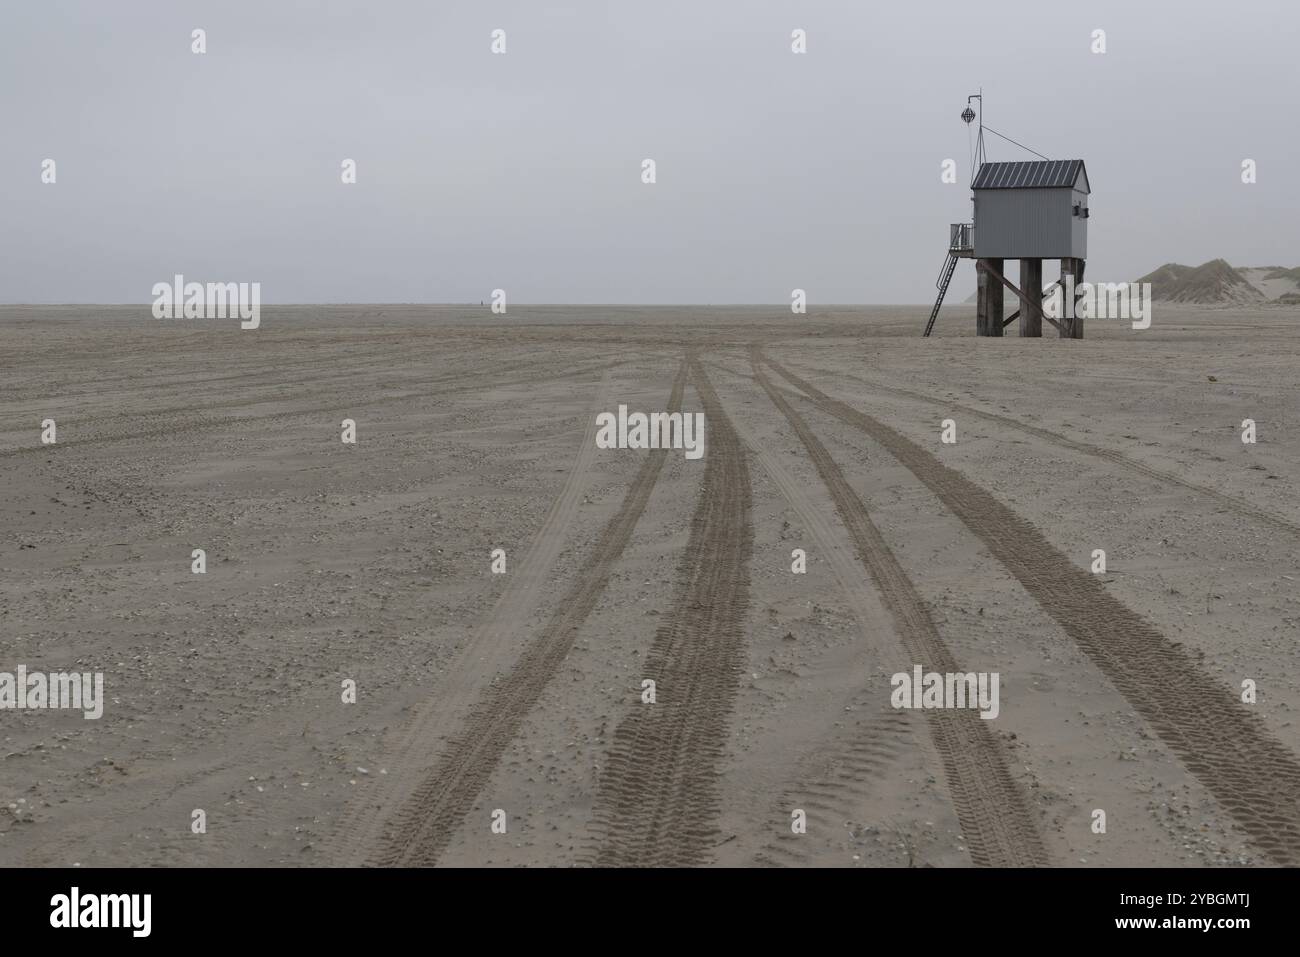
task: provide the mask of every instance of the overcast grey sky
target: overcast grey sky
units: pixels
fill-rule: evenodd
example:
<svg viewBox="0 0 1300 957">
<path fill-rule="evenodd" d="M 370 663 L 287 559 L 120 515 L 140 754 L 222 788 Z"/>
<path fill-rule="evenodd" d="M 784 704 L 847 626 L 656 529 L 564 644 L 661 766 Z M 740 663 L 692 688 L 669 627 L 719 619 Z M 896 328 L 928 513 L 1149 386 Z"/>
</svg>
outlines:
<svg viewBox="0 0 1300 957">
<path fill-rule="evenodd" d="M 261 281 L 264 302 L 479 302 L 501 286 L 512 303 L 789 303 L 791 288 L 806 288 L 810 303 L 930 301 L 951 222 L 970 219 L 968 130 L 958 119 L 968 94 L 983 86 L 988 124 L 1053 158 L 1084 158 L 1092 185 L 1088 277 L 1131 279 L 1168 260 L 1196 264 L 1219 255 L 1236 265 L 1300 265 L 1300 3 L 1286 2 L 908 2 L 717 0 L 629 2 L 280 2 L 276 0 L 2 2 L 0 12 L 0 302 L 150 302 L 152 285 L 179 272 L 196 281 Z M 1034 158 L 990 136 L 990 159 Z M 959 184 L 940 183 L 940 163 L 958 160 Z M 807 30 L 808 54 L 791 54 L 792 29 Z M 1257 160 L 1258 183 L 1241 184 L 1241 161 Z M 357 184 L 340 183 L 343 159 L 357 160 Z M 191 53 L 191 30 L 206 29 L 207 54 Z M 641 184 L 642 159 L 656 160 L 658 183 Z M 508 53 L 492 55 L 490 32 L 505 29 Z M 1107 53 L 1090 53 L 1092 30 L 1106 30 Z M 41 183 L 41 162 L 57 161 L 57 184 Z M 973 270 L 965 270 L 953 296 L 973 288 Z"/>
</svg>

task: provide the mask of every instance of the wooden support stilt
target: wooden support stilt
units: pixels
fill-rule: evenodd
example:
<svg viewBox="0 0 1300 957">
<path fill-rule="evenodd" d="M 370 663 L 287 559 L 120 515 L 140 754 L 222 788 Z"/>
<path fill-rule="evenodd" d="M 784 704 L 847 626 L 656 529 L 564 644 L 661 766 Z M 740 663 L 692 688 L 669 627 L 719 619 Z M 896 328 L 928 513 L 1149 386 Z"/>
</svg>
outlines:
<svg viewBox="0 0 1300 957">
<path fill-rule="evenodd" d="M 999 259 L 979 259 L 977 263 L 977 336 L 1002 336 L 1003 293 L 1001 284 L 997 280 L 1000 276 L 1003 260 Z"/>
<path fill-rule="evenodd" d="M 1070 338 L 1072 334 L 1071 330 L 1074 319 L 1074 303 L 1070 301 L 1063 294 L 1062 301 L 1062 314 L 1058 327 L 1060 338 Z M 1060 277 L 1059 281 L 1064 291 L 1073 287 L 1067 285 L 1067 279 L 1073 280 L 1073 258 L 1061 258 L 1060 263 Z"/>
<path fill-rule="evenodd" d="M 1061 274 L 1060 282 L 1064 288 L 1067 277 L 1073 277 L 1073 284 L 1076 291 L 1074 295 L 1075 302 L 1063 302 L 1063 307 L 1068 313 L 1056 324 L 1061 338 L 1083 339 L 1083 318 L 1077 315 L 1078 286 L 1083 280 L 1084 260 L 1075 258 L 1064 258 L 1060 260 Z"/>
<path fill-rule="evenodd" d="M 991 283 L 989 287 L 989 302 L 987 316 L 987 335 L 995 337 L 1002 337 L 1004 324 L 1003 320 L 1004 306 L 1004 297 L 1002 283 Z M 1004 259 L 989 259 L 985 261 L 1000 275 L 1004 267 Z"/>
<path fill-rule="evenodd" d="M 1042 302 L 1042 266 L 1043 262 L 1041 258 L 1021 258 L 1020 263 L 1020 286 L 1028 297 L 1020 311 L 1019 333 L 1021 337 L 1041 337 L 1043 313 Z"/>
<path fill-rule="evenodd" d="M 1076 317 L 1071 329 L 1071 338 L 1080 339 L 1084 338 L 1084 327 L 1082 317 L 1077 316 L 1077 308 L 1076 311 Z M 1074 258 L 1075 270 L 1075 277 L 1076 289 L 1084 280 L 1085 259 Z"/>
<path fill-rule="evenodd" d="M 993 284 L 993 280 L 985 269 L 986 260 L 981 259 L 977 261 L 977 288 L 976 315 L 977 323 L 976 334 L 981 337 L 988 335 L 989 290 Z"/>
</svg>

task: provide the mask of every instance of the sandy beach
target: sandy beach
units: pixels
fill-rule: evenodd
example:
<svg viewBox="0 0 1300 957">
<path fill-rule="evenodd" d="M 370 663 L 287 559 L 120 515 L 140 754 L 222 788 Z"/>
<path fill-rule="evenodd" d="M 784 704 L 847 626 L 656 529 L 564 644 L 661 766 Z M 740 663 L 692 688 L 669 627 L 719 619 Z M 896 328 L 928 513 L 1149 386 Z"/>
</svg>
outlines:
<svg viewBox="0 0 1300 957">
<path fill-rule="evenodd" d="M 0 626 L 5 634 L 0 670 L 103 673 L 103 717 L 31 708 L 0 713 L 0 865 L 517 865 L 972 866 L 1300 864 L 1297 439 L 1295 310 L 1157 305 L 1150 330 L 1096 320 L 1084 340 L 974 338 L 974 307 L 945 308 L 935 338 L 920 339 L 925 307 L 813 308 L 803 317 L 780 307 L 538 307 L 266 306 L 257 331 L 219 320 L 157 321 L 146 307 L 0 307 Z M 619 409 L 704 413 L 705 453 L 597 447 L 595 417 Z M 999 713 L 893 707 L 890 677 L 917 667 L 1000 676 Z M 355 420 L 356 444 L 341 442 L 342 420 Z M 56 421 L 57 441 L 41 444 L 43 420 Z M 1242 420 L 1256 422 L 1257 443 L 1242 443 Z"/>
</svg>

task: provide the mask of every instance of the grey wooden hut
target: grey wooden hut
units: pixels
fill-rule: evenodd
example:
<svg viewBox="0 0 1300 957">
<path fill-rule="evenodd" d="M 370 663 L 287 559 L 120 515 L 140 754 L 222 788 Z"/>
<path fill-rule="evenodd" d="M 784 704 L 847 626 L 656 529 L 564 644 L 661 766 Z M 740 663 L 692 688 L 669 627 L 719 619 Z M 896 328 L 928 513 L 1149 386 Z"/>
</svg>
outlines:
<svg viewBox="0 0 1300 957">
<path fill-rule="evenodd" d="M 1072 274 L 1076 285 L 1081 282 L 1087 253 L 1087 228 L 1090 187 L 1083 159 L 981 163 L 972 184 L 974 214 L 972 223 L 951 224 L 948 258 L 940 277 L 940 292 L 925 333 L 929 334 L 958 258 L 974 258 L 977 266 L 977 335 L 1002 336 L 1004 327 L 1019 318 L 1020 336 L 1041 336 L 1043 319 L 1042 260 L 1057 259 L 1061 265 L 1061 283 Z M 1072 316 L 1046 320 L 1058 329 L 1062 338 L 1083 338 L 1082 319 Z M 1012 290 L 1022 306 L 1009 317 L 1003 318 L 1003 287 Z M 1005 277 L 1004 265 L 1007 258 L 1020 260 L 1019 288 Z"/>
</svg>

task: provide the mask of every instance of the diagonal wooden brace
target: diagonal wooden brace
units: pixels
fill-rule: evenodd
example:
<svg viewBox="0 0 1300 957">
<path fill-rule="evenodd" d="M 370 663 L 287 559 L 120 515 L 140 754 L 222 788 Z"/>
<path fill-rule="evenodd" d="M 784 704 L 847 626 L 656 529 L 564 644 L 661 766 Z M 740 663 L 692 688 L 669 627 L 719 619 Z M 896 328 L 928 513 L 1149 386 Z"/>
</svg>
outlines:
<svg viewBox="0 0 1300 957">
<path fill-rule="evenodd" d="M 1028 296 L 1006 278 L 996 269 L 988 265 L 982 259 L 977 261 L 977 270 L 983 270 L 996 279 L 1018 296 L 1022 303 L 1027 304 L 1031 302 Z M 1060 332 L 1062 328 L 1057 321 L 1047 316 L 1042 316 Z M 1004 326 L 1014 319 L 1019 317 L 1020 310 L 1016 310 L 1003 324 Z"/>
<path fill-rule="evenodd" d="M 1017 309 L 1003 321 L 1004 328 L 1019 318 L 1021 310 Z M 1060 324 L 1054 319 L 1044 313 L 1042 318 L 1053 325 L 1059 332 L 1061 328 Z M 1045 300 L 1053 288 L 1060 285 L 1060 279 L 1050 284 L 1044 294 Z M 992 274 L 996 271 L 990 268 L 988 271 Z"/>
</svg>

